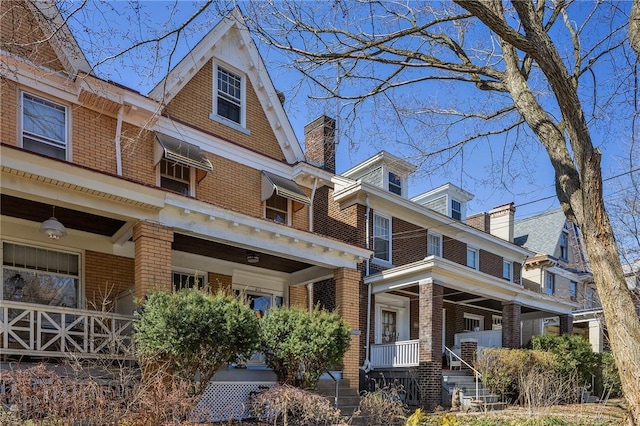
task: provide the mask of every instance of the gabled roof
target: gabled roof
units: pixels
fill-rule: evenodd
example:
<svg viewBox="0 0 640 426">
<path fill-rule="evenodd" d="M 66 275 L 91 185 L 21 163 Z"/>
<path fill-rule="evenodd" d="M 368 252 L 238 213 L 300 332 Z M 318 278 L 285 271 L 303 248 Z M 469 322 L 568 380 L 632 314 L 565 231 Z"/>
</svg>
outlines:
<svg viewBox="0 0 640 426">
<path fill-rule="evenodd" d="M 566 218 L 561 208 L 544 213 L 515 221 L 514 226 L 514 243 L 541 254 L 554 255 L 557 245 L 566 222 Z"/>
<path fill-rule="evenodd" d="M 216 49 L 229 38 L 233 38 L 236 44 L 234 53 L 245 67 L 240 71 L 244 72 L 255 90 L 257 96 L 285 157 L 289 164 L 305 161 L 304 153 L 286 114 L 261 56 L 249 33 L 240 10 L 237 6 L 206 34 L 203 38 L 149 93 L 150 97 L 166 105 L 184 88 L 191 78 L 197 74 L 205 64 L 216 57 Z"/>
<path fill-rule="evenodd" d="M 386 165 L 398 173 L 404 175 L 408 175 L 412 173 L 416 170 L 416 166 L 406 161 L 383 150 L 375 155 L 357 165 L 342 173 L 340 175 L 350 179 L 357 179 L 367 172 L 383 164 Z"/>
<path fill-rule="evenodd" d="M 91 73 L 91 67 L 86 59 L 75 38 L 70 31 L 55 2 L 51 0 L 39 0 L 26 2 L 32 10 L 36 19 L 45 35 L 50 36 L 49 40 L 51 45 L 68 74 L 75 76 L 80 72 Z"/>
</svg>

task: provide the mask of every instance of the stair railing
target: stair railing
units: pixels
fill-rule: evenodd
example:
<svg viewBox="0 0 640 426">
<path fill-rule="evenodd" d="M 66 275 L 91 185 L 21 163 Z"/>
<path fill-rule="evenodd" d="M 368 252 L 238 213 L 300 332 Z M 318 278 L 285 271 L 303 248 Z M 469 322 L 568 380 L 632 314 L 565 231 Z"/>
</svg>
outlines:
<svg viewBox="0 0 640 426">
<path fill-rule="evenodd" d="M 455 353 L 454 351 L 449 348 L 445 346 L 444 345 L 444 349 L 451 355 L 456 358 L 469 368 L 469 369 L 473 371 L 475 380 L 475 389 L 476 393 L 475 393 L 477 401 L 479 398 L 479 380 L 482 376 L 481 373 Z"/>
<path fill-rule="evenodd" d="M 330 372 L 332 371 L 326 370 L 327 374 L 333 379 L 335 385 L 334 396 L 334 406 L 338 407 L 339 389 L 339 382 L 337 378 Z"/>
</svg>

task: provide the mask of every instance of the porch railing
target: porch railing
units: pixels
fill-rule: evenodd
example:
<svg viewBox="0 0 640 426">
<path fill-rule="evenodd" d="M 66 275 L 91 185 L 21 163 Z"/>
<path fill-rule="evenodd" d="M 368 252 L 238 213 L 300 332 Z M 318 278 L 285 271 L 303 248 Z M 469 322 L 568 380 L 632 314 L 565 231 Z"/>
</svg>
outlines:
<svg viewBox="0 0 640 426">
<path fill-rule="evenodd" d="M 1 300 L 0 305 L 0 352 L 5 355 L 20 355 L 44 357 L 55 357 L 76 356 L 88 358 L 108 358 L 133 359 L 132 341 L 134 317 L 130 316 L 103 312 Z"/>
<path fill-rule="evenodd" d="M 371 363 L 374 368 L 404 367 L 419 366 L 419 340 L 410 340 L 408 341 L 398 341 L 393 343 L 372 345 L 371 350 Z"/>
</svg>

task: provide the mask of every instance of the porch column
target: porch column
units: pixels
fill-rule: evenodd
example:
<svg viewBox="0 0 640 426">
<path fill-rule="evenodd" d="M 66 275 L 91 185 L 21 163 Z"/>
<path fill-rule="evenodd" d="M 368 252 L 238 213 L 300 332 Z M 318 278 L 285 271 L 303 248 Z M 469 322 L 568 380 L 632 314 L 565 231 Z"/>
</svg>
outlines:
<svg viewBox="0 0 640 426">
<path fill-rule="evenodd" d="M 155 222 L 141 221 L 134 225 L 133 230 L 133 239 L 135 247 L 135 258 L 134 263 L 135 271 L 134 275 L 135 279 L 135 297 L 141 299 L 152 290 L 171 290 L 172 284 L 172 277 L 171 272 L 172 268 L 171 251 L 171 247 L 173 240 L 173 230 L 170 228 Z"/>
<path fill-rule="evenodd" d="M 461 369 L 470 369 L 467 365 L 474 366 L 477 359 L 477 355 L 478 343 L 477 339 L 468 338 L 460 340 L 461 348 L 461 357 L 464 362 L 466 362 L 461 364 Z"/>
<path fill-rule="evenodd" d="M 565 334 L 569 335 L 573 334 L 573 318 L 571 314 L 566 314 L 568 315 L 560 315 L 559 318 L 559 329 L 560 335 L 565 335 Z"/>
<path fill-rule="evenodd" d="M 503 303 L 502 326 L 502 346 L 506 348 L 517 348 L 521 347 L 521 305 L 516 303 Z"/>
<path fill-rule="evenodd" d="M 589 341 L 592 347 L 592 350 L 597 353 L 601 353 L 604 349 L 604 336 L 603 329 L 599 320 L 593 320 L 588 322 Z"/>
<path fill-rule="evenodd" d="M 352 330 L 351 340 L 351 344 L 344 356 L 343 361 L 343 378 L 348 379 L 349 385 L 352 389 L 358 389 L 359 385 L 359 358 L 360 348 L 359 311 L 360 303 L 359 286 L 361 278 L 361 274 L 357 269 L 343 268 L 336 268 L 334 272 L 336 299 L 336 308 L 339 315 L 345 320 Z"/>
<path fill-rule="evenodd" d="M 429 282 L 419 284 L 419 353 L 418 382 L 421 399 L 420 403 L 423 408 L 430 411 L 441 403 L 442 348 L 442 324 L 443 290 L 442 286 Z"/>
</svg>

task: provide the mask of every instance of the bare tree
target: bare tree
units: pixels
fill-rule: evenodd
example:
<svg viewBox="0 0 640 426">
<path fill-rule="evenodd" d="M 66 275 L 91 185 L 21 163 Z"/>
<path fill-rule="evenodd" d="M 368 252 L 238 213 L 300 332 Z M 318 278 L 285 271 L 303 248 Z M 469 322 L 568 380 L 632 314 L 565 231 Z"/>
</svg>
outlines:
<svg viewBox="0 0 640 426">
<path fill-rule="evenodd" d="M 490 146 L 497 135 L 502 137 L 505 162 L 533 139 L 544 148 L 554 169 L 556 194 L 567 218 L 577 223 L 582 231 L 606 319 L 614 355 L 629 408 L 629 424 L 640 425 L 640 325 L 624 279 L 618 249 L 603 197 L 601 153 L 591 138 L 606 122 L 606 114 L 616 114 L 617 121 L 604 130 L 613 132 L 629 109 L 619 98 L 638 89 L 629 83 L 637 56 L 629 49 L 628 34 L 637 24 L 629 25 L 630 3 L 610 2 L 455 0 L 456 5 L 435 3 L 334 1 L 331 5 L 295 2 L 255 3 L 248 10 L 257 33 L 267 42 L 294 55 L 293 65 L 322 89 L 321 96 L 339 99 L 352 120 L 359 111 L 380 101 L 399 120 L 413 155 L 452 157 L 466 146 Z M 445 93 L 458 102 L 436 104 L 432 99 Z M 418 133 L 430 142 L 418 144 L 412 136 Z M 634 13 L 638 15 L 638 0 L 634 1 Z M 425 86 L 433 80 L 438 85 Z"/>
</svg>

